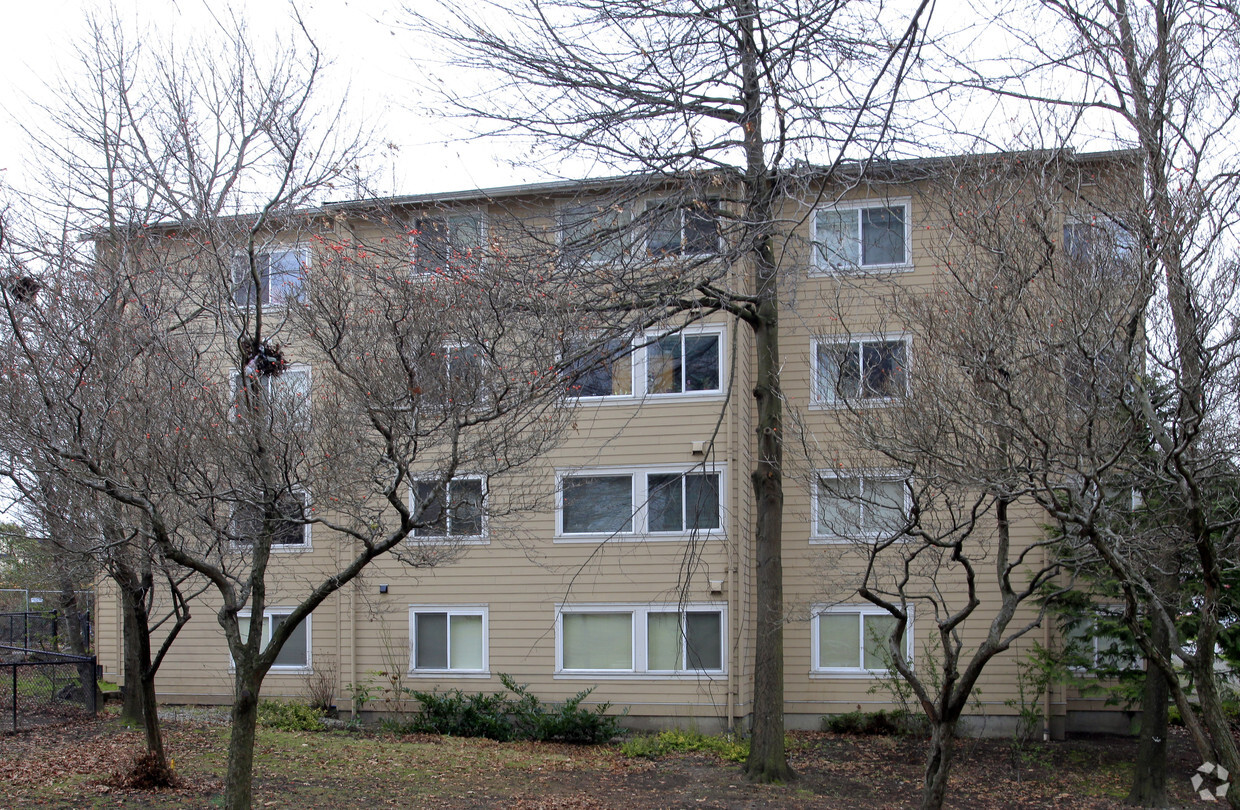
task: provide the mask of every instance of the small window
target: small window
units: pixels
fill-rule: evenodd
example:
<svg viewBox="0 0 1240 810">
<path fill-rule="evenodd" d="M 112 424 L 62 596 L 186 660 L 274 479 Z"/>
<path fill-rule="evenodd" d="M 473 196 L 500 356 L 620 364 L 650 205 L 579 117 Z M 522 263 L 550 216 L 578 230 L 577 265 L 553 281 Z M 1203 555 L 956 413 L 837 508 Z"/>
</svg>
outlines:
<svg viewBox="0 0 1240 810">
<path fill-rule="evenodd" d="M 309 668 L 311 659 L 310 654 L 311 647 L 310 620 L 309 615 L 294 629 L 277 655 L 272 666 L 272 671 L 285 670 L 294 670 L 303 671 Z M 289 613 L 281 612 L 277 609 L 266 612 L 263 617 L 261 646 L 265 649 L 271 640 L 273 633 L 288 620 Z M 251 617 L 243 615 L 238 617 L 239 631 L 243 642 L 249 633 Z"/>
<path fill-rule="evenodd" d="M 238 306 L 245 307 L 276 305 L 303 301 L 303 290 L 305 269 L 309 264 L 308 253 L 298 248 L 254 251 L 254 266 L 259 278 L 259 288 L 255 290 L 254 278 L 247 254 L 237 254 L 233 260 L 233 300 Z"/>
<path fill-rule="evenodd" d="M 678 256 L 713 255 L 719 253 L 719 213 L 717 201 L 701 201 L 683 205 L 676 205 L 668 203 L 657 203 L 647 206 L 646 251 L 653 256 Z"/>
<path fill-rule="evenodd" d="M 617 262 L 625 253 L 625 242 L 626 218 L 619 209 L 591 206 L 578 206 L 562 209 L 559 216 L 560 226 L 559 236 L 560 240 L 561 260 L 570 264 L 588 263 L 593 264 L 607 264 Z"/>
<path fill-rule="evenodd" d="M 814 220 L 814 262 L 817 267 L 832 272 L 843 272 L 905 266 L 909 263 L 908 256 L 909 227 L 908 204 L 841 206 L 817 210 Z"/>
<path fill-rule="evenodd" d="M 724 671 L 725 625 L 723 608 L 711 605 L 691 606 L 609 606 L 593 608 L 563 607 L 560 614 L 558 644 L 560 671 L 635 674 L 677 674 L 720 673 Z"/>
<path fill-rule="evenodd" d="M 480 265 L 482 238 L 482 217 L 477 214 L 456 214 L 444 216 L 426 216 L 416 219 L 413 226 L 413 260 L 415 275 L 451 272 L 463 269 L 475 268 Z"/>
<path fill-rule="evenodd" d="M 906 395 L 908 390 L 908 345 L 903 339 L 878 339 L 849 342 L 817 341 L 815 362 L 816 372 L 816 399 L 819 404 L 832 405 L 854 402 L 862 404 L 894 399 Z"/>
<path fill-rule="evenodd" d="M 1095 217 L 1090 222 L 1078 221 L 1065 224 L 1063 246 L 1070 267 L 1079 273 L 1092 276 L 1096 279 L 1116 281 L 1133 278 L 1138 258 L 1133 233 L 1118 220 L 1106 217 Z"/>
<path fill-rule="evenodd" d="M 411 669 L 414 673 L 433 672 L 466 672 L 481 673 L 487 671 L 487 609 L 483 607 L 431 607 L 412 607 L 410 614 L 411 642 Z"/>
<path fill-rule="evenodd" d="M 883 609 L 872 606 L 835 606 L 819 609 L 813 617 L 813 668 L 816 672 L 831 673 L 885 673 L 891 668 L 889 640 L 897 624 L 896 618 Z M 908 661 L 912 660 L 911 636 L 912 618 L 911 609 L 905 631 L 897 644 Z"/>
<path fill-rule="evenodd" d="M 816 538 L 851 539 L 890 536 L 903 530 L 906 522 L 908 490 L 907 483 L 899 478 L 863 476 L 851 477 L 819 474 L 815 496 L 815 517 L 814 534 Z"/>
<path fill-rule="evenodd" d="M 571 394 L 582 397 L 633 396 L 633 367 L 634 355 L 626 339 L 612 339 L 604 342 L 593 350 L 584 354 L 570 364 L 566 372 Z"/>
<path fill-rule="evenodd" d="M 720 390 L 720 367 L 721 343 L 719 333 L 680 333 L 660 338 L 646 348 L 647 382 L 647 392 L 652 395 L 675 394 L 698 392 L 716 392 Z"/>
<path fill-rule="evenodd" d="M 1079 674 L 1091 672 L 1101 677 L 1115 677 L 1124 672 L 1143 669 L 1143 655 L 1123 619 L 1124 609 L 1118 605 L 1098 605 L 1093 608 L 1091 613 L 1074 616 L 1065 622 L 1063 636 L 1065 661 L 1070 669 Z"/>
<path fill-rule="evenodd" d="M 304 493 L 296 492 L 284 492 L 279 495 L 269 515 L 265 504 L 248 501 L 236 504 L 233 510 L 230 530 L 237 546 L 249 546 L 264 535 L 265 521 L 270 520 L 271 547 L 291 549 L 308 548 L 310 544 L 310 529 L 308 501 Z"/>
<path fill-rule="evenodd" d="M 648 527 L 650 532 L 679 532 L 714 529 L 720 528 L 719 473 L 652 473 L 647 476 L 648 496 Z"/>
<path fill-rule="evenodd" d="M 564 477 L 562 484 L 562 531 L 566 534 L 602 534 L 631 533 L 633 529 L 633 475 L 574 475 Z"/>
<path fill-rule="evenodd" d="M 247 413 L 247 398 L 259 394 L 262 398 L 261 402 L 249 401 L 248 412 L 262 415 L 274 424 L 286 423 L 302 430 L 308 429 L 310 421 L 310 368 L 306 366 L 291 366 L 276 374 L 262 374 L 251 372 L 258 383 L 257 389 L 251 386 L 248 393 L 241 389 L 241 372 L 234 371 L 231 376 L 234 405 L 233 419 Z"/>
<path fill-rule="evenodd" d="M 484 534 L 485 508 L 485 485 L 482 478 L 458 477 L 446 482 L 428 481 L 418 481 L 413 484 L 414 510 L 415 517 L 420 514 L 422 526 L 414 529 L 412 536 L 422 538 L 433 537 L 459 539 L 481 539 Z"/>
</svg>

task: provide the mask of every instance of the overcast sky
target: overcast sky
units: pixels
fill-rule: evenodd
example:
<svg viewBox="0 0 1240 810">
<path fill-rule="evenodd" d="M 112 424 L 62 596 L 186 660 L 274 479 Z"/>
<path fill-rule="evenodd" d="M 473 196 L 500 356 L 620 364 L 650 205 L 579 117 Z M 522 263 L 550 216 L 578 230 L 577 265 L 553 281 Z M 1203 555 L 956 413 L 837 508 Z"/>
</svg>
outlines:
<svg viewBox="0 0 1240 810">
<path fill-rule="evenodd" d="M 391 160 L 385 160 L 377 190 L 386 193 L 412 193 L 492 186 L 539 179 L 519 175 L 499 158 L 514 146 L 501 143 L 444 143 L 453 136 L 449 125 L 412 112 L 420 101 L 408 54 L 416 51 L 413 35 L 397 26 L 398 0 L 304 0 L 297 4 L 321 49 L 335 62 L 330 74 L 338 92 L 348 91 L 351 104 L 384 129 L 384 140 L 400 147 Z M 72 67 L 72 43 L 83 35 L 85 14 L 92 9 L 105 14 L 109 4 L 104 0 L 8 0 L 0 40 L 0 173 L 11 186 L 20 187 L 20 174 L 26 148 L 21 126 L 38 126 L 39 118 L 31 100 L 39 98 L 46 83 L 53 83 L 59 71 Z M 121 18 L 178 32 L 212 25 L 203 0 L 114 0 Z M 245 14 L 255 37 L 273 38 L 276 32 L 292 30 L 289 6 L 282 0 L 234 0 L 233 5 Z"/>
</svg>

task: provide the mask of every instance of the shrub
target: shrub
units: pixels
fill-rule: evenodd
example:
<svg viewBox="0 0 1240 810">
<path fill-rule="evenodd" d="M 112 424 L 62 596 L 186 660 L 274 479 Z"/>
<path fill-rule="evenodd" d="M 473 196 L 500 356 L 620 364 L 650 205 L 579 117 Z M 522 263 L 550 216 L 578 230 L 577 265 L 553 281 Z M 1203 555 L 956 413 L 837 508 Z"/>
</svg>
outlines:
<svg viewBox="0 0 1240 810">
<path fill-rule="evenodd" d="M 621 751 L 625 756 L 634 757 L 655 758 L 672 752 L 689 751 L 700 751 L 712 753 L 725 760 L 736 762 L 744 762 L 749 756 L 749 742 L 737 740 L 730 735 L 720 736 L 710 736 L 694 731 L 671 729 L 655 735 L 639 735 L 628 740 L 621 745 Z"/>
<path fill-rule="evenodd" d="M 594 689 L 586 689 L 561 704 L 545 703 L 528 691 L 528 686 L 516 683 L 509 675 L 501 674 L 500 679 L 507 691 L 489 695 L 479 693 L 468 695 L 456 689 L 444 693 L 410 692 L 422 705 L 422 712 L 410 721 L 397 726 L 398 730 L 495 739 L 499 741 L 524 740 L 593 744 L 606 742 L 618 734 L 620 717 L 606 715 L 611 704 L 605 703 L 591 709 L 582 708 L 581 703 Z"/>
<path fill-rule="evenodd" d="M 294 703 L 283 703 L 275 701 L 260 701 L 257 711 L 257 721 L 260 726 L 286 731 L 320 731 L 324 729 L 323 712 L 316 708 L 304 704 Z"/>
<path fill-rule="evenodd" d="M 925 731 L 925 718 L 902 711 L 889 711 L 863 712 L 858 710 L 842 714 L 825 716 L 822 721 L 822 730 L 835 733 L 861 735 L 886 735 L 919 734 Z"/>
</svg>

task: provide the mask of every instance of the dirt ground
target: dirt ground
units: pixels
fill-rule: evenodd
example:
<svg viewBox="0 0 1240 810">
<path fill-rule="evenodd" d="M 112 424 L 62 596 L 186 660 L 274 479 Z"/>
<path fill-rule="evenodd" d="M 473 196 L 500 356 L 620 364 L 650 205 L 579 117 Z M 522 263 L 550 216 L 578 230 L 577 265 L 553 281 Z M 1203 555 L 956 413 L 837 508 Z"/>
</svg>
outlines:
<svg viewBox="0 0 1240 810">
<path fill-rule="evenodd" d="M 350 732 L 298 733 L 262 731 L 256 751 L 254 805 L 260 808 L 517 808 L 521 810 L 636 810 L 643 808 L 793 808 L 901 808 L 914 806 L 920 789 L 923 741 L 902 737 L 861 737 L 819 733 L 792 733 L 790 760 L 799 777 L 788 785 L 760 786 L 745 783 L 736 765 L 706 754 L 673 754 L 654 760 L 626 758 L 616 745 L 589 747 Z M 168 748 L 183 783 L 179 789 L 153 792 L 116 788 L 114 775 L 142 749 L 142 735 L 101 718 L 0 737 L 0 808 L 63 807 L 211 808 L 220 806 L 227 730 L 217 724 L 188 720 L 166 723 Z M 1006 740 L 964 740 L 959 744 L 948 805 L 960 808 L 1118 808 L 1126 791 L 1136 744 L 1129 738 L 1094 738 L 1020 746 Z M 1182 733 L 1175 735 L 1169 777 L 1174 805 L 1205 805 L 1192 794 L 1189 779 L 1198 763 Z"/>
</svg>

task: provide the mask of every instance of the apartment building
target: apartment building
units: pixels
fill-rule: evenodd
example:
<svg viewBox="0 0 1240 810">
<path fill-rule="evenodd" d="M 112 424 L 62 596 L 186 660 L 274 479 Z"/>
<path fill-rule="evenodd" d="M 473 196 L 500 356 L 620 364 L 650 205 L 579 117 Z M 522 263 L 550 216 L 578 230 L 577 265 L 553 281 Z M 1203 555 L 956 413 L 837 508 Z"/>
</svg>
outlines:
<svg viewBox="0 0 1240 810">
<path fill-rule="evenodd" d="M 503 672 L 550 701 L 593 688 L 588 702 L 608 702 L 634 725 L 727 728 L 745 723 L 754 703 L 755 507 L 751 478 L 757 450 L 752 396 L 756 362 L 753 330 L 725 312 L 687 311 L 680 319 L 656 318 L 608 335 L 570 362 L 570 419 L 550 450 L 497 476 L 463 467 L 408 484 L 410 504 L 425 517 L 402 547 L 442 549 L 440 564 L 414 567 L 392 556 L 380 557 L 359 579 L 328 597 L 291 635 L 263 684 L 264 697 L 300 699 L 312 678 L 330 683 L 342 711 L 367 686 L 375 696 L 366 709 L 394 709 L 392 687 L 496 691 Z M 817 728 L 823 714 L 889 707 L 899 692 L 885 641 L 896 619 L 856 593 L 870 562 L 863 550 L 902 526 L 914 496 L 905 470 L 867 457 L 856 441 L 866 413 L 884 414 L 919 385 L 923 346 L 890 305 L 898 291 L 934 292 L 950 262 L 945 191 L 983 169 L 940 160 L 874 165 L 828 178 L 809 176 L 784 198 L 777 217 L 782 383 L 786 412 L 783 527 L 785 709 L 788 727 Z M 749 266 L 724 259 L 735 210 L 724 181 L 687 196 L 678 182 L 647 183 L 636 192 L 620 180 L 546 184 L 330 204 L 304 217 L 312 224 L 295 233 L 277 228 L 254 258 L 258 276 L 236 269 L 230 303 L 240 310 L 297 306 L 307 277 L 339 271 L 330 254 L 369 248 L 395 254 L 412 281 L 456 272 L 495 273 L 518 232 L 553 262 L 572 260 L 598 276 L 639 256 L 649 274 L 720 265 L 713 278 L 743 293 L 751 288 Z M 229 702 L 233 687 L 229 652 L 207 592 L 158 673 L 159 698 L 172 703 Z M 312 582 L 332 573 L 351 544 L 319 520 L 291 519 L 273 535 L 268 606 L 260 619 L 269 637 Z M 1127 152 L 1070 156 L 1053 203 L 1067 253 L 1086 254 L 1117 180 L 1134 172 Z M 1054 646 L 1057 633 L 1049 620 L 1021 637 L 985 668 L 970 720 L 978 733 L 1008 732 L 1020 707 L 1019 668 L 1035 644 Z M 1118 727 L 1127 721 L 1097 700 L 1058 686 L 1033 697 L 1053 720 L 1052 729 Z M 98 608 L 98 652 L 107 680 L 122 680 L 122 626 L 117 600 L 104 594 Z M 915 665 L 934 666 L 934 606 L 913 600 L 900 647 Z M 310 401 L 320 383 L 314 364 L 297 359 L 267 384 L 296 401 Z M 436 361 L 460 379 L 485 363 L 468 341 L 448 341 Z M 1012 538 L 1023 547 L 1045 539 L 1045 521 L 1030 504 L 1017 504 Z M 998 586 L 980 585 L 981 608 L 959 631 L 966 648 L 986 635 Z M 239 507 L 230 522 L 239 535 L 264 518 Z M 940 594 L 965 593 L 959 572 L 946 571 Z M 1035 620 L 1038 608 L 1031 600 L 1018 608 L 1013 625 Z M 291 493 L 289 516 L 305 514 L 310 496 Z M 1030 557 L 1031 570 L 1054 553 L 1048 546 Z"/>
</svg>

